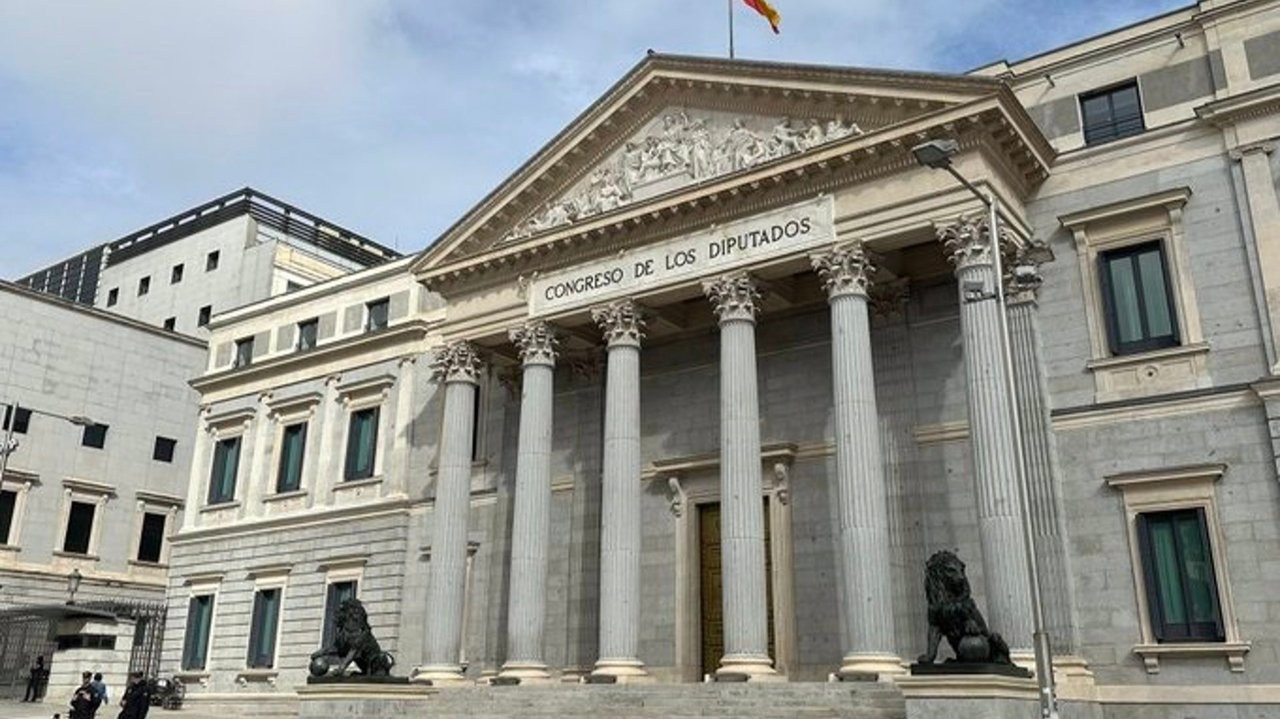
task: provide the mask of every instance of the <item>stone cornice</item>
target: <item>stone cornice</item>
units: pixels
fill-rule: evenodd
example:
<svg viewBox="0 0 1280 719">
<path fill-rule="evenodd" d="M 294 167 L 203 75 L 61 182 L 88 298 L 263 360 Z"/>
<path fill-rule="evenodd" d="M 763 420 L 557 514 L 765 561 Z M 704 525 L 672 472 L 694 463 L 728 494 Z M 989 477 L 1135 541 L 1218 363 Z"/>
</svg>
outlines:
<svg viewBox="0 0 1280 719">
<path fill-rule="evenodd" d="M 1232 124 L 1236 122 L 1280 113 L 1280 84 L 1272 84 L 1261 88 L 1209 102 L 1195 108 L 1196 115 L 1201 119 L 1218 126 Z"/>
<path fill-rule="evenodd" d="M 1192 193 L 1189 187 L 1183 186 L 1138 197 L 1127 199 L 1088 209 L 1059 216 L 1059 221 L 1063 227 L 1072 230 L 1089 224 L 1111 219 L 1143 210 L 1159 207 L 1170 209 L 1178 209 L 1185 205 Z"/>
</svg>

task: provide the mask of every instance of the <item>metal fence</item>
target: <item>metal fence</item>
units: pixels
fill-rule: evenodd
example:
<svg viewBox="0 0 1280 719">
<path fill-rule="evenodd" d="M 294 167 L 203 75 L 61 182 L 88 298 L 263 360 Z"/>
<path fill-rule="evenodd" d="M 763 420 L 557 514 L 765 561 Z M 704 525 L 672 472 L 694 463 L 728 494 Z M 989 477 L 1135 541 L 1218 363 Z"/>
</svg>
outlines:
<svg viewBox="0 0 1280 719">
<path fill-rule="evenodd" d="M 135 624 L 133 643 L 129 664 L 129 672 L 138 671 L 143 673 L 144 677 L 153 678 L 159 674 L 162 647 L 166 618 L 166 605 L 162 602 L 150 602 L 134 600 L 103 600 L 87 602 L 83 605 L 89 608 L 114 613 L 118 618 L 134 620 Z"/>
</svg>

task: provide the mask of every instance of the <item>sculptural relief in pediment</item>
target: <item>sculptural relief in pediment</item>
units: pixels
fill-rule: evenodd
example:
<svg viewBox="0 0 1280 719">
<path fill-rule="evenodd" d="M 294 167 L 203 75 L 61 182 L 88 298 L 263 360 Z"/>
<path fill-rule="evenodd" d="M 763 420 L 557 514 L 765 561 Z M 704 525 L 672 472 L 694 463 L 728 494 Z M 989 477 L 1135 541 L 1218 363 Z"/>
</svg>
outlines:
<svg viewBox="0 0 1280 719">
<path fill-rule="evenodd" d="M 673 106 L 651 120 L 563 194 L 534 211 L 504 237 L 504 241 L 522 238 L 597 215 L 664 193 L 862 133 L 858 125 L 839 117 L 799 120 L 788 117 L 743 116 L 727 112 Z"/>
</svg>

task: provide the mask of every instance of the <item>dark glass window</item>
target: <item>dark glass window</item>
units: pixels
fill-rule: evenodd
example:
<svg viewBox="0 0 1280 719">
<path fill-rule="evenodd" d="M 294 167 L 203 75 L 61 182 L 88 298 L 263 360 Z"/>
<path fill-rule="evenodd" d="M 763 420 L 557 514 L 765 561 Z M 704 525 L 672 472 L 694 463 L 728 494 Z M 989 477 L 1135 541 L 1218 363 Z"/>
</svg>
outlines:
<svg viewBox="0 0 1280 719">
<path fill-rule="evenodd" d="M 235 354 L 233 363 L 233 367 L 242 367 L 250 365 L 252 361 L 254 349 L 254 341 L 252 337 L 241 339 L 235 342 Z"/>
<path fill-rule="evenodd" d="M 118 303 L 119 292 L 118 288 L 113 288 L 108 291 L 106 304 L 108 308 L 114 306 Z"/>
<path fill-rule="evenodd" d="M 219 504 L 235 501 L 236 478 L 240 448 L 240 437 L 233 437 L 217 441 L 215 446 L 208 498 L 208 504 Z"/>
<path fill-rule="evenodd" d="M 336 582 L 329 584 L 327 589 L 321 647 L 327 647 L 331 644 L 335 627 L 336 612 L 339 606 L 345 601 L 356 598 L 358 586 L 355 580 Z"/>
<path fill-rule="evenodd" d="M 172 462 L 177 440 L 160 436 L 156 436 L 153 449 L 153 461 Z"/>
<path fill-rule="evenodd" d="M 1137 515 L 1137 524 L 1151 626 L 1158 642 L 1196 641 L 1224 641 L 1224 636 L 1215 575 L 1204 510 L 1199 508 L 1172 511 L 1145 513 Z"/>
<path fill-rule="evenodd" d="M 182 658 L 182 669 L 187 670 L 202 670 L 206 667 L 207 652 L 209 644 L 214 595 L 192 596 L 189 602 Z"/>
<path fill-rule="evenodd" d="M 180 283 L 183 277 L 184 268 L 183 264 L 174 265 L 171 271 L 171 284 Z"/>
<path fill-rule="evenodd" d="M 302 288 L 305 285 L 291 280 L 287 280 L 285 290 L 286 293 L 292 292 Z"/>
<path fill-rule="evenodd" d="M 1157 241 L 1102 253 L 1100 257 L 1102 285 L 1110 345 L 1113 354 L 1120 355 L 1179 345 L 1176 317 L 1161 242 Z"/>
<path fill-rule="evenodd" d="M 1085 141 L 1088 146 L 1138 134 L 1144 131 L 1142 111 L 1136 80 L 1127 83 L 1080 96 L 1080 101 Z"/>
<path fill-rule="evenodd" d="M 31 410 L 18 406 L 15 413 L 13 405 L 6 405 L 4 415 L 3 424 L 0 428 L 8 431 L 11 417 L 13 418 L 13 432 L 16 434 L 26 434 L 29 429 L 30 421 L 32 414 Z"/>
<path fill-rule="evenodd" d="M 72 501 L 69 513 L 66 534 L 64 540 L 63 551 L 70 553 L 88 554 L 97 505 L 91 503 Z"/>
<path fill-rule="evenodd" d="M 220 256 L 220 252 L 215 250 L 208 253 L 206 260 L 206 271 L 211 271 L 218 268 Z"/>
<path fill-rule="evenodd" d="M 105 445 L 105 440 L 109 426 L 95 423 L 84 427 L 82 435 L 82 445 L 88 447 L 102 449 Z"/>
<path fill-rule="evenodd" d="M 17 492 L 9 490 L 0 490 L 0 545 L 8 545 L 15 516 Z"/>
<path fill-rule="evenodd" d="M 142 296 L 148 294 L 150 285 L 150 276 L 144 276 L 139 281 L 137 295 Z"/>
<path fill-rule="evenodd" d="M 157 563 L 161 561 L 162 550 L 166 526 L 166 515 L 148 512 L 144 513 L 137 557 L 137 561 L 144 562 Z"/>
<path fill-rule="evenodd" d="M 310 350 L 316 347 L 318 338 L 318 319 L 311 319 L 297 324 L 298 335 L 297 349 L 300 351 Z"/>
<path fill-rule="evenodd" d="M 384 298 L 366 304 L 367 314 L 366 330 L 371 331 L 383 329 L 388 326 L 389 314 L 389 299 Z"/>
<path fill-rule="evenodd" d="M 278 493 L 295 491 L 300 488 L 307 427 L 306 422 L 285 426 L 282 432 L 282 439 L 276 489 Z"/>
<path fill-rule="evenodd" d="M 169 317 L 164 320 L 163 325 L 163 329 L 171 331 L 175 329 L 176 325 L 176 317 Z"/>
<path fill-rule="evenodd" d="M 281 589 L 262 589 L 255 593 L 251 623 L 247 665 L 251 668 L 273 668 L 279 614 Z"/>
<path fill-rule="evenodd" d="M 484 396 L 480 384 L 474 387 L 473 396 L 472 428 L 471 449 L 471 458 L 473 462 L 481 459 L 480 455 L 480 439 L 483 428 L 481 425 L 481 409 Z"/>
<path fill-rule="evenodd" d="M 208 325 L 211 317 L 211 305 L 207 305 L 200 308 L 198 314 L 197 327 L 204 327 Z"/>
<path fill-rule="evenodd" d="M 376 444 L 378 432 L 379 409 L 374 407 L 356 411 L 351 414 L 349 425 L 348 441 L 345 468 L 345 480 L 365 479 L 373 476 L 376 454 Z"/>
</svg>

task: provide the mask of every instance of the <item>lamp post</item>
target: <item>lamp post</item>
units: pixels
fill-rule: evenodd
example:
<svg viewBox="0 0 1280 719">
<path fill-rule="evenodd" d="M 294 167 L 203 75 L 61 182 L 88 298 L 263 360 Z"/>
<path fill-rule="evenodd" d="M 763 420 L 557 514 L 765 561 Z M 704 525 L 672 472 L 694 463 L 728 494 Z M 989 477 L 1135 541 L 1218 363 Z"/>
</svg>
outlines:
<svg viewBox="0 0 1280 719">
<path fill-rule="evenodd" d="M 1032 608 L 1033 640 L 1041 717 L 1045 719 L 1058 719 L 1053 677 L 1051 648 L 1044 624 L 1044 614 L 1035 541 L 1030 511 L 1022 427 L 1019 415 L 1010 339 L 1003 288 L 999 285 L 993 293 L 979 292 L 972 296 L 966 293 L 965 302 L 995 299 L 999 306 L 999 325 L 1002 348 L 1002 369 L 1008 388 L 1008 412 L 1013 430 L 1017 471 L 1020 517 L 1022 526 Z M 991 246 L 993 270 L 998 285 L 1004 283 L 1003 263 L 999 241 L 998 201 L 992 188 L 981 191 L 954 168 L 950 159 L 960 150 L 956 140 L 942 139 L 922 143 L 912 148 L 912 153 L 920 164 L 929 168 L 945 170 L 984 204 L 987 212 L 988 235 Z"/>
<path fill-rule="evenodd" d="M 78 568 L 74 568 L 68 576 L 68 582 L 67 586 L 69 597 L 66 605 L 74 605 L 74 597 L 79 588 L 83 578 L 81 573 Z"/>
<path fill-rule="evenodd" d="M 0 446 L 0 481 L 4 477 L 9 457 L 19 446 L 19 442 L 13 438 L 14 430 L 18 413 L 21 408 L 16 402 L 4 402 L 4 414 L 6 418 L 4 439 Z M 29 412 L 64 420 L 74 425 L 84 427 L 96 424 L 91 418 L 81 415 L 66 416 L 29 407 L 25 407 Z"/>
</svg>

